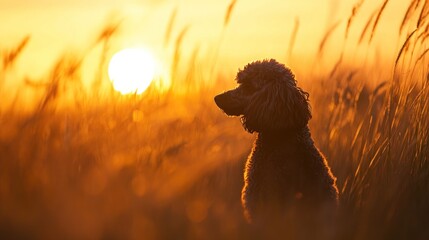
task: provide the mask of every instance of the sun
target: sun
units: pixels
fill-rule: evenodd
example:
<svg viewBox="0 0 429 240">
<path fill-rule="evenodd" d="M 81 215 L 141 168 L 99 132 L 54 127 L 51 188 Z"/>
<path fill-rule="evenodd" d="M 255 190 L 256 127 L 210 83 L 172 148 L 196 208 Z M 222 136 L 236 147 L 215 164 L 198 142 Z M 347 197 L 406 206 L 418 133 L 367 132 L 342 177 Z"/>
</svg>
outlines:
<svg viewBox="0 0 429 240">
<path fill-rule="evenodd" d="M 148 50 L 141 48 L 127 48 L 114 54 L 109 63 L 108 70 L 108 74 L 115 90 L 123 94 L 128 94 L 132 93 L 141 94 L 146 90 L 154 79 L 157 66 L 156 61 Z"/>
</svg>

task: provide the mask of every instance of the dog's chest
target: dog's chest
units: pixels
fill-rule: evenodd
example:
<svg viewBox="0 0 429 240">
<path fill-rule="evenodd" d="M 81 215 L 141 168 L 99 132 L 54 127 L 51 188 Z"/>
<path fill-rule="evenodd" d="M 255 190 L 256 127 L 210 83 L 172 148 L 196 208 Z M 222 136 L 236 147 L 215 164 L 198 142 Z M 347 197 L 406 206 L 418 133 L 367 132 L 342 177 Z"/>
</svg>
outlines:
<svg viewBox="0 0 429 240">
<path fill-rule="evenodd" d="M 285 144 L 283 145 L 266 145 L 257 142 L 250 155 L 246 167 L 246 175 L 258 184 L 262 188 L 276 188 L 276 186 L 280 186 L 284 188 L 288 186 L 294 186 L 293 188 L 300 185 L 303 180 L 300 176 L 304 176 L 305 166 L 302 160 L 300 148 L 299 146 Z"/>
</svg>

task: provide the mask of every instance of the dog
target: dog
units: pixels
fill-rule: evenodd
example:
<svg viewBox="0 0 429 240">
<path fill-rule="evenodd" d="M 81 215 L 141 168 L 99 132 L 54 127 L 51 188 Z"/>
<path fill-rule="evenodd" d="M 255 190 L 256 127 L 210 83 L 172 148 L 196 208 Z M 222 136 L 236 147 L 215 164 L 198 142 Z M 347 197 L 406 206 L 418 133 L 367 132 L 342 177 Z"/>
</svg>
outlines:
<svg viewBox="0 0 429 240">
<path fill-rule="evenodd" d="M 294 219 L 298 216 L 308 216 L 308 219 L 314 219 L 335 211 L 339 197 L 336 179 L 332 173 L 326 159 L 315 145 L 310 133 L 308 122 L 312 117 L 309 102 L 309 94 L 297 86 L 297 82 L 291 70 L 273 59 L 251 62 L 236 74 L 236 79 L 238 87 L 218 95 L 214 99 L 217 106 L 229 116 L 241 116 L 241 121 L 245 130 L 251 133 L 257 133 L 253 148 L 247 160 L 244 175 L 244 186 L 242 190 L 242 203 L 246 219 L 251 223 L 269 226 L 280 222 L 280 228 L 284 219 Z"/>
</svg>

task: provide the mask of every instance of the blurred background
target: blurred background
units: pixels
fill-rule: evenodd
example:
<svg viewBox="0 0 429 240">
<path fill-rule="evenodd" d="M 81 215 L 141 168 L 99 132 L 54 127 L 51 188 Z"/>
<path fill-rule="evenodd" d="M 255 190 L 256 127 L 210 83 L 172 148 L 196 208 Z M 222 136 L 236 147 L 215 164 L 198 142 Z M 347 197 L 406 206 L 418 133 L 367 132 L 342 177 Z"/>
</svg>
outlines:
<svg viewBox="0 0 429 240">
<path fill-rule="evenodd" d="M 243 180 L 243 167 L 255 136 L 245 132 L 238 119 L 226 117 L 214 104 L 213 97 L 218 93 L 235 86 L 235 74 L 243 65 L 258 59 L 274 58 L 290 67 L 297 77 L 298 85 L 309 92 L 313 115 L 310 128 L 316 144 L 326 156 L 335 175 L 340 192 L 340 215 L 330 234 L 333 239 L 428 239 L 429 185 L 429 109 L 428 72 L 429 2 L 425 0 L 352 0 L 304 1 L 282 0 L 253 1 L 227 0 L 158 0 L 61 0 L 0 0 L 0 96 L 0 239 L 264 239 L 243 218 L 240 197 Z M 280 239 L 296 239 L 300 229 L 292 230 Z M 123 49 L 132 49 L 131 54 L 119 56 Z M 132 85 L 143 80 L 144 87 Z"/>
<path fill-rule="evenodd" d="M 398 49 L 403 42 L 398 30 L 410 2 L 404 1 L 388 1 L 377 24 L 376 31 L 360 40 L 363 29 L 372 30 L 373 26 L 366 26 L 370 18 L 384 5 L 384 1 L 340 1 L 336 0 L 322 1 L 286 1 L 272 0 L 264 2 L 252 1 L 235 2 L 228 1 L 142 1 L 136 0 L 118 1 L 114 0 L 100 1 L 51 1 L 47 0 L 27 1 L 23 0 L 11 1 L 0 1 L 2 20 L 1 36 L 3 49 L 11 48 L 25 36 L 31 36 L 31 40 L 26 47 L 25 52 L 14 65 L 14 72 L 20 80 L 24 76 L 37 78 L 49 71 L 54 61 L 66 53 L 80 53 L 86 55 L 84 76 L 85 82 L 90 81 L 92 72 L 98 66 L 95 61 L 98 49 L 93 46 L 103 27 L 109 24 L 121 26 L 109 43 L 108 59 L 114 53 L 124 48 L 135 47 L 144 47 L 151 50 L 165 68 L 171 65 L 175 43 L 180 40 L 182 54 L 188 59 L 197 50 L 195 59 L 207 61 L 216 65 L 216 70 L 232 76 L 238 68 L 255 59 L 274 58 L 286 63 L 294 70 L 304 74 L 314 70 L 327 72 L 342 54 L 347 55 L 346 62 L 357 64 L 372 64 L 377 61 L 392 64 L 390 60 L 396 56 Z M 324 38 L 328 36 L 323 43 L 323 56 L 316 59 Z M 348 21 L 353 13 L 354 8 L 356 13 L 349 25 Z M 214 83 L 217 79 L 205 80 Z M 367 44 L 370 37 L 372 44 Z"/>
</svg>

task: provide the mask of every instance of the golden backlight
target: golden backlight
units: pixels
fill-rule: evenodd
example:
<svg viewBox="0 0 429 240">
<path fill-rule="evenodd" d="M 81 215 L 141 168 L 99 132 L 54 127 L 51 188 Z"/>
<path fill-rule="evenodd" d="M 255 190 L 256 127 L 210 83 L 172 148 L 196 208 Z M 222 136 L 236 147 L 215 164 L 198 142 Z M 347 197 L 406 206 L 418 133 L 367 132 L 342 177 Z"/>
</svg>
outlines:
<svg viewBox="0 0 429 240">
<path fill-rule="evenodd" d="M 140 48 L 130 48 L 119 51 L 115 54 L 110 61 L 108 69 L 109 77 L 113 85 L 114 89 L 124 94 L 134 93 L 141 94 L 148 88 L 155 76 L 156 62 L 152 55 L 147 50 Z"/>
</svg>

